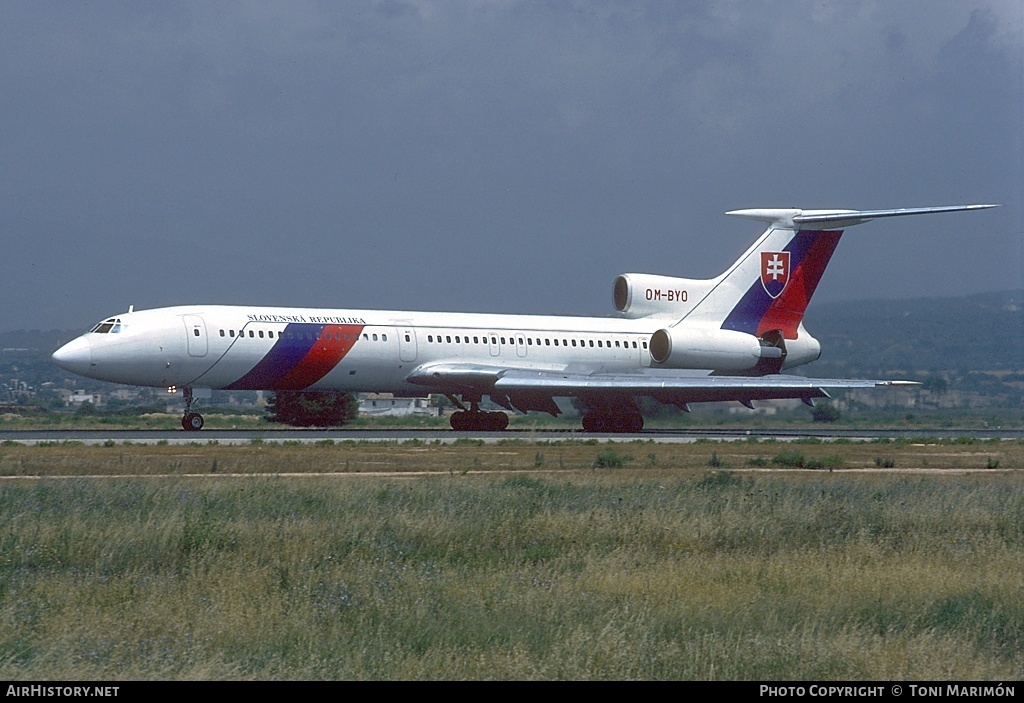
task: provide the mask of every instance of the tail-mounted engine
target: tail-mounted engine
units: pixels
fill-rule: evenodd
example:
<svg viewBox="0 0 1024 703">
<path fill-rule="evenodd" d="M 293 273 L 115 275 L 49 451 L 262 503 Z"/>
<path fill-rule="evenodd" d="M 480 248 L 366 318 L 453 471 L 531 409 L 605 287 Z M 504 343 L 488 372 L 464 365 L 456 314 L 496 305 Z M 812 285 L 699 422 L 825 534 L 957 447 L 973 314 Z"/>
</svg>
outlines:
<svg viewBox="0 0 1024 703">
<path fill-rule="evenodd" d="M 746 333 L 731 330 L 678 327 L 657 330 L 650 339 L 650 350 L 653 361 L 670 368 L 707 369 L 734 372 L 777 373 L 781 368 L 786 356 L 785 346 L 781 342 L 781 335 L 768 339 L 762 339 Z"/>
<path fill-rule="evenodd" d="M 770 330 L 758 337 L 746 333 L 730 330 L 676 326 L 655 331 L 650 340 L 650 351 L 653 361 L 667 368 L 706 369 L 755 376 L 778 373 L 784 369 L 809 363 L 820 356 L 820 344 L 801 327 L 797 339 L 784 339 L 780 330 Z"/>
<path fill-rule="evenodd" d="M 614 280 L 613 293 L 615 309 L 630 319 L 652 316 L 679 319 L 688 313 L 706 294 L 712 281 L 679 278 L 647 274 L 628 273 L 619 276 Z"/>
</svg>

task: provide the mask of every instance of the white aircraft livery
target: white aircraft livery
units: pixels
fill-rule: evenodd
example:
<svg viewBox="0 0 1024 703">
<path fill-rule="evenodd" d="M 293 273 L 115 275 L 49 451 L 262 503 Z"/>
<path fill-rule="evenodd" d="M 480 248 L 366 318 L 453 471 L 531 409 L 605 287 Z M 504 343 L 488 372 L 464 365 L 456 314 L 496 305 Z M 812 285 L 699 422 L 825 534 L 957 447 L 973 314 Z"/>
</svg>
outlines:
<svg viewBox="0 0 1024 703">
<path fill-rule="evenodd" d="M 399 396 L 445 395 L 461 409 L 450 417 L 454 430 L 502 430 L 508 426 L 508 414 L 480 410 L 483 397 L 510 411 L 560 413 L 554 398 L 573 397 L 584 410 L 583 428 L 595 432 L 637 432 L 644 426 L 637 399 L 644 396 L 687 410 L 693 402 L 736 400 L 752 408 L 756 399 L 799 398 L 810 406 L 830 388 L 861 388 L 897 385 L 906 381 L 814 379 L 782 373 L 820 357 L 820 343 L 803 328 L 802 317 L 845 228 L 877 218 L 983 209 L 994 204 L 866 211 L 778 209 L 736 210 L 727 214 L 767 223 L 767 229 L 747 251 L 719 277 L 703 280 L 630 273 L 616 277 L 613 292 L 618 318 L 197 305 L 130 311 L 107 319 L 57 350 L 51 358 L 61 368 L 91 378 L 126 384 L 184 389 L 185 410 L 181 425 L 187 430 L 201 430 L 204 418 L 193 410 L 193 389 L 389 392 Z"/>
</svg>

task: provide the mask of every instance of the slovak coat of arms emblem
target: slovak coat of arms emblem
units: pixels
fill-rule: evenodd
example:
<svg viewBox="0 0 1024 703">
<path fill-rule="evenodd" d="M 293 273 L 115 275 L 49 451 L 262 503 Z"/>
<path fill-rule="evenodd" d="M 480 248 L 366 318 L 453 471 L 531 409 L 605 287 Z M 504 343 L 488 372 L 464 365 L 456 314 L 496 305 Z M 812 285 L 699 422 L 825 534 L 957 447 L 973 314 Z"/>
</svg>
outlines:
<svg viewBox="0 0 1024 703">
<path fill-rule="evenodd" d="M 768 295 L 773 299 L 779 297 L 790 280 L 790 252 L 761 252 L 761 282 Z"/>
</svg>

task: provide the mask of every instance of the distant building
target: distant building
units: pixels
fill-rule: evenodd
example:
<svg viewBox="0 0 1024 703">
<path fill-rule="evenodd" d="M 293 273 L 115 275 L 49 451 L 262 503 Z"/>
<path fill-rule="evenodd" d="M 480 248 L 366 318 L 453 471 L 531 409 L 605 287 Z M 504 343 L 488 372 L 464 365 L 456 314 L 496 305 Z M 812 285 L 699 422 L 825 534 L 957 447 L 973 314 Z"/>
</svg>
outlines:
<svg viewBox="0 0 1024 703">
<path fill-rule="evenodd" d="M 369 416 L 406 416 L 419 415 L 436 417 L 440 415 L 440 408 L 432 406 L 429 398 L 397 398 L 389 394 L 368 394 L 360 398 L 359 405 L 359 414 Z"/>
<path fill-rule="evenodd" d="M 73 392 L 61 390 L 60 393 L 66 407 L 79 407 L 86 402 L 90 403 L 95 407 L 99 407 L 103 405 L 103 399 L 102 394 L 92 392 L 88 393 L 83 390 L 77 390 Z"/>
</svg>

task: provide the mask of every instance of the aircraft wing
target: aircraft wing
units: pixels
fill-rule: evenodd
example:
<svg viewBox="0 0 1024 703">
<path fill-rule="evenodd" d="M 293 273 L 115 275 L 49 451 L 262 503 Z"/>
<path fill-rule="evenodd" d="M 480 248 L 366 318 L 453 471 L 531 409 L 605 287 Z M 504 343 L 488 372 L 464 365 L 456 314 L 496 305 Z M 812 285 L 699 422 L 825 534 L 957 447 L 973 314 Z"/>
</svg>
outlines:
<svg viewBox="0 0 1024 703">
<path fill-rule="evenodd" d="M 775 374 L 760 376 L 718 375 L 682 370 L 641 368 L 634 371 L 606 370 L 602 367 L 590 369 L 543 370 L 473 364 L 441 363 L 420 367 L 408 376 L 408 381 L 440 393 L 479 392 L 500 403 L 507 398 L 509 404 L 520 410 L 539 410 L 551 412 L 554 397 L 577 397 L 584 398 L 650 396 L 662 402 L 684 407 L 687 403 L 734 400 L 747 404 L 754 400 L 781 399 L 800 399 L 809 404 L 813 398 L 829 398 L 826 389 L 918 385 L 909 381 L 842 379 L 815 379 L 792 375 Z"/>
</svg>

